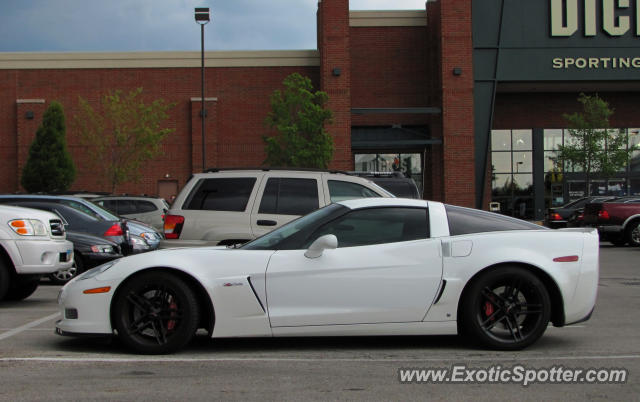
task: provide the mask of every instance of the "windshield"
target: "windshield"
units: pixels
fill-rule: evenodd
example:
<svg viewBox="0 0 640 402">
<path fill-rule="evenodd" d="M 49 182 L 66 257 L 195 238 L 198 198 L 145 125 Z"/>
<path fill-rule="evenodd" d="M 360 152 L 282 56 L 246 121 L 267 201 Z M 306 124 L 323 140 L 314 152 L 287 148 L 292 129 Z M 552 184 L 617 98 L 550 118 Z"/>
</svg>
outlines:
<svg viewBox="0 0 640 402">
<path fill-rule="evenodd" d="M 301 217 L 240 247 L 245 250 L 273 250 L 288 249 L 288 245 L 299 243 L 294 240 L 301 237 L 305 237 L 318 227 L 318 223 L 323 222 L 328 218 L 347 208 L 338 204 L 332 204 Z"/>
</svg>

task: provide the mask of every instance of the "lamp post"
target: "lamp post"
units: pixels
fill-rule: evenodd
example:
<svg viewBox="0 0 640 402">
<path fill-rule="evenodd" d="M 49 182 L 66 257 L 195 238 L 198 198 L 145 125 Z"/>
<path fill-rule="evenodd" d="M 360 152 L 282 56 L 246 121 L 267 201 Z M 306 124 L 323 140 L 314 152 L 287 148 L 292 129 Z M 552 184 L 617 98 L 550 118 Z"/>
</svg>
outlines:
<svg viewBox="0 0 640 402">
<path fill-rule="evenodd" d="M 202 167 L 203 173 L 206 169 L 206 156 L 205 133 L 205 121 L 206 113 L 205 106 L 204 77 L 205 73 L 204 62 L 204 26 L 210 21 L 209 8 L 195 8 L 195 22 L 200 25 L 201 29 L 201 110 L 200 114 L 201 120 L 202 150 Z"/>
</svg>

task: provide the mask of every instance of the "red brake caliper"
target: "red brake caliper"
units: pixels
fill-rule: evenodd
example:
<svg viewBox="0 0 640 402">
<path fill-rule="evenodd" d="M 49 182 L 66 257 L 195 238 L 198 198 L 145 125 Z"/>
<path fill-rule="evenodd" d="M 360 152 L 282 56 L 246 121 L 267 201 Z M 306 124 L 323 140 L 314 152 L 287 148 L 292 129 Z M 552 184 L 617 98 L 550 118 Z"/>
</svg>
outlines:
<svg viewBox="0 0 640 402">
<path fill-rule="evenodd" d="M 484 310 L 485 316 L 489 317 L 490 316 L 493 314 L 494 310 L 493 304 L 489 301 L 486 301 L 484 305 Z"/>
<path fill-rule="evenodd" d="M 169 306 L 171 311 L 171 317 L 175 317 L 175 310 L 177 310 L 177 305 L 175 302 L 171 302 Z M 168 321 L 167 325 L 167 329 L 169 330 L 173 330 L 175 326 L 176 322 L 176 321 L 172 319 Z"/>
</svg>

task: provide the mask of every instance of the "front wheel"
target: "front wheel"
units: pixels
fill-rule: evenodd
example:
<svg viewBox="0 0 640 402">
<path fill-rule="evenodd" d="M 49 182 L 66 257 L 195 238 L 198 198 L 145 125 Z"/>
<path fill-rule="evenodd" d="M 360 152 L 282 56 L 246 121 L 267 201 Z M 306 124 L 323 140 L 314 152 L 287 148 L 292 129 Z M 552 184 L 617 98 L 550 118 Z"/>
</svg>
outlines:
<svg viewBox="0 0 640 402">
<path fill-rule="evenodd" d="M 12 301 L 17 301 L 25 299 L 33 294 L 37 289 L 39 285 L 39 278 L 35 279 L 24 280 L 18 279 L 16 282 L 11 284 L 7 293 L 4 299 Z"/>
<path fill-rule="evenodd" d="M 193 337 L 197 328 L 199 320 L 199 307 L 194 293 L 184 281 L 171 273 L 155 271 L 138 275 L 124 283 L 115 296 L 113 303 L 113 313 L 114 325 L 120 338 L 124 344 L 138 353 L 147 354 L 159 354 L 172 353 L 188 344 Z"/>
<path fill-rule="evenodd" d="M 84 271 L 84 265 L 81 256 L 76 252 L 74 252 L 74 260 L 72 266 L 67 269 L 61 270 L 56 272 L 49 275 L 49 278 L 53 284 L 64 284 L 66 283 Z"/>
<path fill-rule="evenodd" d="M 532 344 L 542 336 L 550 320 L 550 298 L 544 285 L 532 272 L 520 267 L 502 267 L 484 273 L 471 284 L 462 301 L 459 317 L 461 330 L 470 339 L 478 342 L 483 346 L 500 350 L 519 350 Z"/>
</svg>

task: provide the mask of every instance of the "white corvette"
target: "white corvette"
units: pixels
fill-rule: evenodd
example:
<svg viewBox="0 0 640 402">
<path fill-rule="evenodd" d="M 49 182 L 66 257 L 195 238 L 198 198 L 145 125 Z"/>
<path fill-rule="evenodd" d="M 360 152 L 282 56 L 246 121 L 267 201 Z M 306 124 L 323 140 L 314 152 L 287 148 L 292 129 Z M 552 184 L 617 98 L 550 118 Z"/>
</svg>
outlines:
<svg viewBox="0 0 640 402">
<path fill-rule="evenodd" d="M 598 235 L 594 229 L 551 230 L 506 216 L 429 201 L 382 198 L 342 201 L 313 212 L 239 248 L 169 249 L 123 258 L 89 270 L 64 286 L 58 300 L 64 318 L 56 323 L 56 332 L 63 335 L 103 334 L 116 336 L 138 353 L 170 353 L 186 345 L 200 327 L 208 330 L 213 338 L 223 337 L 355 335 L 397 335 L 462 334 L 488 348 L 511 350 L 524 348 L 540 338 L 551 320 L 556 327 L 587 320 L 595 305 L 598 276 Z"/>
</svg>

